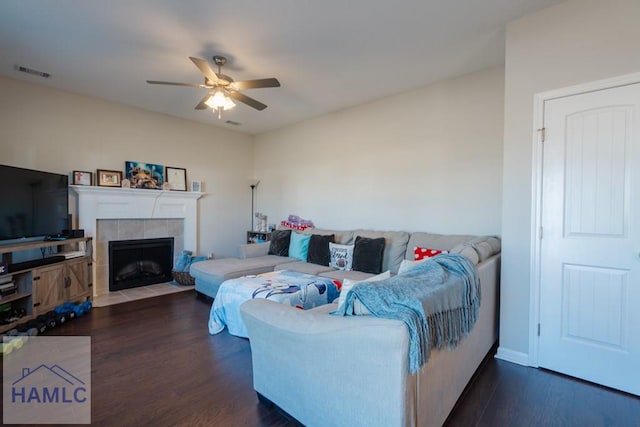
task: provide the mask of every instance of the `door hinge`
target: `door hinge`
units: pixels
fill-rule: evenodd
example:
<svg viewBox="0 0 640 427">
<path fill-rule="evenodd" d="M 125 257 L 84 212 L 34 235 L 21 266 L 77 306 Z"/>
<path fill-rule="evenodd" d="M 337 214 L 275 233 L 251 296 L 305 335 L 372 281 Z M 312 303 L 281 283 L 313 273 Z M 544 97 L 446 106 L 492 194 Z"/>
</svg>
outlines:
<svg viewBox="0 0 640 427">
<path fill-rule="evenodd" d="M 537 130 L 540 132 L 541 138 L 540 142 L 544 143 L 546 138 L 546 128 L 544 127 Z"/>
<path fill-rule="evenodd" d="M 537 334 L 539 338 L 540 334 L 541 326 L 539 322 L 537 325 Z"/>
</svg>

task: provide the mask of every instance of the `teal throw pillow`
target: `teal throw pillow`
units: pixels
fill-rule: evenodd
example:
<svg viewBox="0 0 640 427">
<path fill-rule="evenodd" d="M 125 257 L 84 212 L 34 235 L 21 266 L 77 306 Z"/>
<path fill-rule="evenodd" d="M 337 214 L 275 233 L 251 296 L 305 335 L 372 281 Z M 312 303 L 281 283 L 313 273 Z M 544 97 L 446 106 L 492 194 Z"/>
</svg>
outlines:
<svg viewBox="0 0 640 427">
<path fill-rule="evenodd" d="M 305 235 L 300 233 L 292 232 L 290 239 L 289 252 L 288 256 L 299 259 L 306 262 L 307 258 L 309 249 L 309 243 L 312 235 Z"/>
</svg>

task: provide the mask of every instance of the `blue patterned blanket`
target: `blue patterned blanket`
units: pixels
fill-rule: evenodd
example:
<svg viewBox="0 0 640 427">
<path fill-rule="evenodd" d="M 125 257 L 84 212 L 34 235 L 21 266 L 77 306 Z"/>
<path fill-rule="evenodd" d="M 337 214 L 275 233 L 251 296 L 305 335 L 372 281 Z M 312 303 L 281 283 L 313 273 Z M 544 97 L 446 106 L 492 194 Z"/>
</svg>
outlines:
<svg viewBox="0 0 640 427">
<path fill-rule="evenodd" d="M 332 279 L 284 270 L 227 280 L 221 284 L 213 303 L 208 324 L 210 334 L 220 333 L 226 325 L 230 334 L 242 337 L 248 337 L 246 329 L 240 315 L 240 305 L 249 299 L 262 298 L 293 306 L 302 309 L 308 309 L 329 303 L 339 296 L 340 282 Z"/>
<path fill-rule="evenodd" d="M 401 320 L 407 325 L 410 337 L 409 354 L 409 368 L 411 373 L 415 373 L 427 362 L 432 348 L 454 348 L 462 338 L 470 332 L 478 317 L 480 302 L 480 283 L 475 265 L 464 256 L 455 254 L 442 254 L 414 266 L 404 273 L 378 282 L 362 282 L 353 287 L 347 295 L 345 303 L 333 314 L 346 316 L 353 315 L 356 300 L 360 302 L 370 314 L 377 317 Z"/>
</svg>

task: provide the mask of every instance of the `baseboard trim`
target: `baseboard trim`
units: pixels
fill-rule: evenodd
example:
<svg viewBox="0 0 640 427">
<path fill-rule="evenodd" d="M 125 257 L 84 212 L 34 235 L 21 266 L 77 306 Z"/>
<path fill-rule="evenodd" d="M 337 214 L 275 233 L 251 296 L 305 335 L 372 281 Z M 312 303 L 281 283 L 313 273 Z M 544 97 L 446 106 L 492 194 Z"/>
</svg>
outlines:
<svg viewBox="0 0 640 427">
<path fill-rule="evenodd" d="M 525 366 L 529 366 L 528 362 L 529 358 L 527 353 L 520 352 L 509 349 L 503 348 L 504 347 L 499 347 L 496 354 L 495 358 L 517 364 Z"/>
</svg>

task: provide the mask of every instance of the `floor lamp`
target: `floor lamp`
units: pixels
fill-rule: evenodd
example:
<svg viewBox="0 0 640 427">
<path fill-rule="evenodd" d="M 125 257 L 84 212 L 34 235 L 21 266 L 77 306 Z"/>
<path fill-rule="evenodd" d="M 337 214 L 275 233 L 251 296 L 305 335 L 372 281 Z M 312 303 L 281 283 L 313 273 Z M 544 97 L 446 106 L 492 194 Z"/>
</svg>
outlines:
<svg viewBox="0 0 640 427">
<path fill-rule="evenodd" d="M 260 180 L 259 180 L 254 184 L 250 184 L 251 190 L 251 231 L 255 231 L 254 224 L 255 213 L 254 212 L 254 202 L 255 198 L 254 196 L 254 192 L 257 188 L 260 182 Z"/>
</svg>

